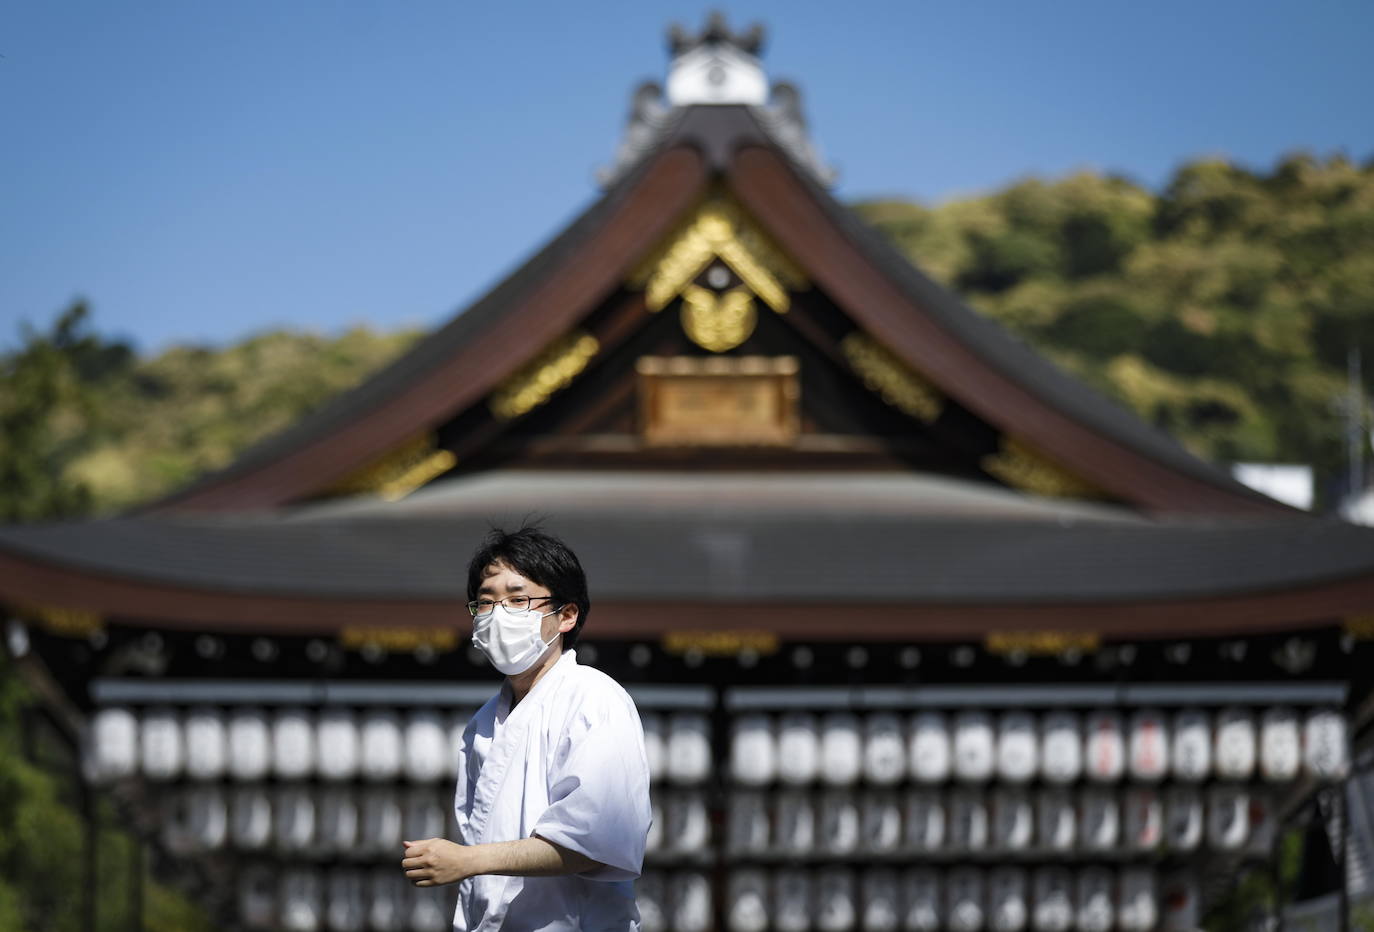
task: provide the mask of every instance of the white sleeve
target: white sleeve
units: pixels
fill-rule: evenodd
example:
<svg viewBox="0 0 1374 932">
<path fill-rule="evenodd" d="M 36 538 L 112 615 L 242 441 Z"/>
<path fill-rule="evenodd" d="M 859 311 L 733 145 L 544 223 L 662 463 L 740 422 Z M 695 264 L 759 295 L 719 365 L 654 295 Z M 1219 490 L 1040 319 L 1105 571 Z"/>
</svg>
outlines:
<svg viewBox="0 0 1374 932">
<path fill-rule="evenodd" d="M 593 880 L 613 882 L 634 879 L 641 871 L 646 840 L 650 823 L 649 778 L 641 722 L 628 697 L 622 702 L 612 700 L 587 715 L 575 715 L 557 748 L 549 777 L 550 804 L 534 826 L 533 833 L 559 846 L 575 851 L 603 865 L 580 875 Z"/>
</svg>

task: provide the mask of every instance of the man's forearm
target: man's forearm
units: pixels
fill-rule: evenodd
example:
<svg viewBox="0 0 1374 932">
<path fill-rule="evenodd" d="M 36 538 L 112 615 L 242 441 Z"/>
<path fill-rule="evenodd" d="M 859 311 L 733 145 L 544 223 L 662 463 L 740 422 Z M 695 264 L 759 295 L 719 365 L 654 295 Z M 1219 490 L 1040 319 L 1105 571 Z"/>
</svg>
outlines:
<svg viewBox="0 0 1374 932">
<path fill-rule="evenodd" d="M 473 858 L 474 873 L 532 877 L 575 874 L 597 866 L 597 862 L 577 852 L 558 846 L 536 835 L 515 841 L 480 844 L 468 849 Z"/>
</svg>

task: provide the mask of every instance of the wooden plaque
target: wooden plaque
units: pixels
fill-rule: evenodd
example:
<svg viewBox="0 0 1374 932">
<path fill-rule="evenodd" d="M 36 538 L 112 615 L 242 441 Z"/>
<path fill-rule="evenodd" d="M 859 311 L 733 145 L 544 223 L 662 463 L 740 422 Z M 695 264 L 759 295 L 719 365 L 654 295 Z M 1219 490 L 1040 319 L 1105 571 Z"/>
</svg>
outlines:
<svg viewBox="0 0 1374 932">
<path fill-rule="evenodd" d="M 744 446 L 784 447 L 794 445 L 798 432 L 798 360 L 794 357 L 644 357 L 638 360 L 642 437 L 647 446 L 694 446 L 703 447 Z"/>
</svg>

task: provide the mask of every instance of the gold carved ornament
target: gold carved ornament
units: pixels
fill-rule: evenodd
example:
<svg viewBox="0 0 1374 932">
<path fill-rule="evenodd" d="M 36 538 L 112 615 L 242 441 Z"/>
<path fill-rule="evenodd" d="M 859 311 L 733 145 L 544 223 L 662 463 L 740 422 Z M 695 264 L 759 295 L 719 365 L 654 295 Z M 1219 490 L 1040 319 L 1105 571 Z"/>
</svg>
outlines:
<svg viewBox="0 0 1374 932">
<path fill-rule="evenodd" d="M 806 287 L 806 278 L 746 217 L 734 201 L 718 196 L 704 202 L 631 277 L 631 284 L 644 287 L 646 304 L 651 313 L 661 310 L 679 296 L 683 297 L 683 327 L 688 337 L 708 351 L 723 352 L 743 343 L 751 335 L 757 319 L 753 299 L 756 295 L 777 313 L 786 313 L 790 306 L 788 290 Z M 719 259 L 745 284 L 720 295 L 693 283 L 701 273 Z"/>
<path fill-rule="evenodd" d="M 451 451 L 438 448 L 436 435 L 426 433 L 407 441 L 395 449 L 335 483 L 326 490 L 329 495 L 344 495 L 375 493 L 387 500 L 398 500 L 452 468 L 456 463 L 456 457 Z"/>
<path fill-rule="evenodd" d="M 1071 651 L 1089 653 L 1100 649 L 1101 636 L 1093 632 L 1058 631 L 1050 630 L 1032 631 L 991 632 L 986 635 L 984 643 L 989 652 L 996 654 L 1056 655 Z"/>
<path fill-rule="evenodd" d="M 888 404 L 925 423 L 932 423 L 937 419 L 944 406 L 944 400 L 939 392 L 888 349 L 864 333 L 856 331 L 842 339 L 840 348 L 851 368 L 860 376 L 867 387 L 876 393 Z"/>
<path fill-rule="evenodd" d="M 1100 499 L 1106 497 L 1101 489 L 1071 473 L 1018 439 L 1003 435 L 997 452 L 983 457 L 980 464 L 985 472 L 1020 490 L 1049 497 L 1079 499 Z"/>
<path fill-rule="evenodd" d="M 556 340 L 542 351 L 537 357 L 506 380 L 493 392 L 489 401 L 490 408 L 497 417 L 509 420 L 525 414 L 548 401 L 551 396 L 566 387 L 584 370 L 600 348 L 596 338 L 584 332 L 574 331 Z"/>
<path fill-rule="evenodd" d="M 344 648 L 358 650 L 369 648 L 378 649 L 385 653 L 413 652 L 418 649 L 428 649 L 440 653 L 455 650 L 458 644 L 458 634 L 455 627 L 415 627 L 347 626 L 339 633 L 339 642 Z"/>
<path fill-rule="evenodd" d="M 93 611 L 50 605 L 26 605 L 18 607 L 18 614 L 30 619 L 48 633 L 65 637 L 84 637 L 102 630 L 104 626 L 104 619 Z"/>
</svg>

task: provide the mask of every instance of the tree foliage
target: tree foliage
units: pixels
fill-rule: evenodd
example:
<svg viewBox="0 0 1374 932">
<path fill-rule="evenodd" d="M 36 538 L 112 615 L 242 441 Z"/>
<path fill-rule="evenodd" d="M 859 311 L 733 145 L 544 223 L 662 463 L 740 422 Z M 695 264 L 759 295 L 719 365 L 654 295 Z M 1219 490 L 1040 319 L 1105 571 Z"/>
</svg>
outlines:
<svg viewBox="0 0 1374 932">
<path fill-rule="evenodd" d="M 1311 463 L 1330 475 L 1341 468 L 1342 426 L 1333 402 L 1345 389 L 1348 352 L 1358 346 L 1366 360 L 1364 390 L 1374 387 L 1374 165 L 1358 166 L 1340 155 L 1325 160 L 1294 154 L 1266 174 L 1210 158 L 1183 165 L 1158 195 L 1120 178 L 1082 172 L 1052 183 L 1032 178 L 985 196 L 929 207 L 898 200 L 863 202 L 857 210 L 918 264 L 1071 372 L 1109 394 L 1212 461 L 1286 461 Z"/>
</svg>

